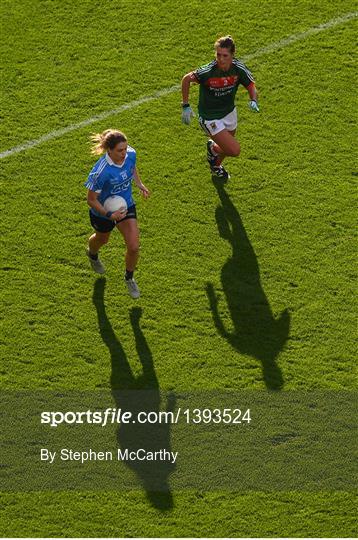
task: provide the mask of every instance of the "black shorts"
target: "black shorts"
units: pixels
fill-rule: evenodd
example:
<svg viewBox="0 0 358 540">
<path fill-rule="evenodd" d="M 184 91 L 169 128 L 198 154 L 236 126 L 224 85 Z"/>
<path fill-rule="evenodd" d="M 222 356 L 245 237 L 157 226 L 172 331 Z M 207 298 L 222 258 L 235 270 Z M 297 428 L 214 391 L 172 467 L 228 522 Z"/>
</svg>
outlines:
<svg viewBox="0 0 358 540">
<path fill-rule="evenodd" d="M 129 206 L 126 216 L 120 220 L 115 222 L 103 217 L 96 216 L 91 210 L 89 212 L 91 225 L 96 231 L 105 233 L 110 232 L 113 230 L 117 223 L 119 223 L 128 219 L 136 219 L 137 217 L 136 210 L 136 206 L 134 205 L 130 207 Z"/>
</svg>

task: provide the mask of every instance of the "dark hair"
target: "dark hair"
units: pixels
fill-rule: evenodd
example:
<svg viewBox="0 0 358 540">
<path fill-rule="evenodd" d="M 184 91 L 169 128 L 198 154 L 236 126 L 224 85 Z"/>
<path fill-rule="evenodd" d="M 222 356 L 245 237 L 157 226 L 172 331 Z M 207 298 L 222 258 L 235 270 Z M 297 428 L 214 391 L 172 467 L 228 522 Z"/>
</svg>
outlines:
<svg viewBox="0 0 358 540">
<path fill-rule="evenodd" d="M 217 47 L 229 49 L 230 53 L 233 55 L 235 52 L 235 44 L 233 38 L 229 35 L 218 38 L 215 43 L 215 49 L 219 48 Z"/>
<path fill-rule="evenodd" d="M 103 132 L 96 134 L 92 134 L 91 141 L 94 143 L 91 150 L 93 154 L 99 155 L 105 152 L 109 149 L 111 150 L 116 147 L 117 144 L 121 142 L 127 142 L 127 138 L 124 133 L 118 130 L 114 129 L 108 129 Z"/>
</svg>

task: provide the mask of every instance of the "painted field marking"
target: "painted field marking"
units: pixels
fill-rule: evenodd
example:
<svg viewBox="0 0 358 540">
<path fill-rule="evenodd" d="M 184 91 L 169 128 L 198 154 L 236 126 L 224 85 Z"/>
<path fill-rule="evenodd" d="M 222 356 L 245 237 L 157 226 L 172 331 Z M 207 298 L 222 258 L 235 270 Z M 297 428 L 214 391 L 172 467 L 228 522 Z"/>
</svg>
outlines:
<svg viewBox="0 0 358 540">
<path fill-rule="evenodd" d="M 133 109 L 145 103 L 147 103 L 168 95 L 180 89 L 180 85 L 174 85 L 138 99 L 122 105 L 115 109 L 109 110 L 77 123 L 51 132 L 42 136 L 37 139 L 26 142 L 18 146 L 11 148 L 0 153 L 0 159 L 2 159 L 21 152 L 35 147 L 43 143 L 60 137 L 66 134 L 118 114 L 127 110 Z M 323 31 L 358 17 L 358 12 L 351 12 L 309 29 L 301 33 L 294 34 L 275 43 L 270 44 L 254 52 L 243 57 L 243 61 L 247 61 L 263 55 L 268 54 Z"/>
</svg>

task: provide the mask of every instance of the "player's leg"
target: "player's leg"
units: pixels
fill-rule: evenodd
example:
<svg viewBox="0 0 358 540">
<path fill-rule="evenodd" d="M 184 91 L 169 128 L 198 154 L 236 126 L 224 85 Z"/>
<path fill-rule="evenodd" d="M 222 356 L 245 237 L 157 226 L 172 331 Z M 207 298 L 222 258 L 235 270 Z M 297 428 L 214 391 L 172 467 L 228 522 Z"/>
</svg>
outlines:
<svg viewBox="0 0 358 540">
<path fill-rule="evenodd" d="M 218 155 L 221 160 L 226 156 L 235 157 L 239 156 L 240 152 L 240 146 L 239 142 L 235 138 L 235 134 L 236 130 L 230 131 L 225 129 L 216 134 L 211 136 L 214 142 L 214 145 L 212 145 L 212 150 Z"/>
<path fill-rule="evenodd" d="M 213 158 L 213 165 L 220 165 L 225 157 L 230 156 L 235 157 L 240 154 L 240 146 L 239 142 L 235 138 L 236 130 L 228 131 L 229 130 L 224 130 L 215 135 L 212 135 L 208 142 L 208 152 Z"/>
<path fill-rule="evenodd" d="M 217 176 L 225 180 L 231 177 L 222 165 L 222 162 L 226 156 L 234 157 L 240 155 L 240 145 L 234 136 L 235 134 L 235 130 L 231 131 L 224 129 L 221 131 L 212 135 L 207 144 L 207 158 L 213 175 Z"/>
<path fill-rule="evenodd" d="M 222 159 L 227 156 L 235 157 L 239 156 L 240 152 L 240 144 L 235 138 L 236 131 L 238 119 L 237 118 L 237 111 L 235 107 L 234 110 L 223 118 L 223 121 L 225 129 L 217 133 L 214 133 L 215 138 L 213 143 L 219 147 L 221 151 Z"/>
<path fill-rule="evenodd" d="M 230 178 L 227 172 L 221 165 L 224 158 L 228 156 L 234 157 L 240 155 L 240 145 L 235 138 L 237 123 L 237 112 L 235 108 L 233 111 L 221 119 L 212 121 L 210 120 L 207 121 L 201 120 L 200 125 L 208 135 L 210 137 L 207 146 L 207 159 L 211 169 L 212 173 L 224 179 Z"/>
<path fill-rule="evenodd" d="M 94 215 L 91 211 L 90 214 L 90 220 L 93 227 L 95 231 L 91 236 L 88 242 L 87 254 L 92 268 L 96 273 L 103 274 L 105 273 L 105 269 L 101 261 L 100 261 L 98 253 L 101 247 L 107 243 L 109 239 L 111 232 L 115 226 L 114 222 Z"/>
<path fill-rule="evenodd" d="M 97 232 L 93 233 L 89 239 L 88 243 L 89 251 L 91 255 L 96 255 L 100 249 L 103 245 L 107 244 L 110 236 L 110 232 L 103 232 L 95 231 Z"/>
<path fill-rule="evenodd" d="M 126 251 L 125 262 L 126 266 L 125 279 L 128 291 L 132 298 L 138 298 L 140 295 L 139 289 L 134 279 L 134 273 L 139 256 L 139 229 L 136 219 L 128 216 L 116 224 L 124 239 L 126 246 Z M 129 214 L 132 209 L 128 209 Z"/>
<path fill-rule="evenodd" d="M 216 135 L 212 136 L 211 137 L 211 149 L 213 153 L 217 156 L 218 156 L 218 160 L 221 161 L 230 154 L 225 153 L 222 147 L 216 142 L 215 142 L 214 138 L 216 138 Z M 235 156 L 240 154 L 240 145 L 236 139 L 234 140 L 239 144 L 239 148 L 234 148 L 235 152 Z M 230 134 L 235 138 L 236 130 L 237 129 L 235 129 L 231 131 L 229 130 L 224 130 L 222 131 L 226 131 Z M 225 144 L 224 142 L 224 146 L 225 148 Z"/>
<path fill-rule="evenodd" d="M 117 228 L 119 229 L 123 236 L 125 241 L 126 247 L 126 257 L 125 255 L 126 269 L 127 271 L 133 274 L 139 257 L 139 232 L 136 219 L 127 219 L 129 220 L 122 221 L 117 224 Z"/>
<path fill-rule="evenodd" d="M 88 257 L 92 268 L 96 273 L 101 274 L 105 274 L 105 268 L 99 257 L 98 252 L 101 247 L 108 242 L 109 237 L 111 232 L 106 233 L 102 233 L 97 231 L 89 238 L 88 247 L 86 251 Z"/>
</svg>

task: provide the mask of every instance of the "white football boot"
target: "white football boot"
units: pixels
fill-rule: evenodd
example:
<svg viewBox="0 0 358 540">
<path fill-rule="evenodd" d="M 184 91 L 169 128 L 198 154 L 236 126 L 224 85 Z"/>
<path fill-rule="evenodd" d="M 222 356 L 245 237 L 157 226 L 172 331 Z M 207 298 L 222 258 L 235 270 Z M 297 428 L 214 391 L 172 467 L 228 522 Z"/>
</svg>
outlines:
<svg viewBox="0 0 358 540">
<path fill-rule="evenodd" d="M 104 274 L 105 272 L 105 268 L 101 261 L 100 262 L 99 256 L 96 260 L 92 258 L 91 259 L 90 253 L 88 247 L 86 250 L 86 253 L 90 262 L 91 266 L 94 271 L 95 272 L 99 274 Z"/>
<path fill-rule="evenodd" d="M 126 284 L 128 291 L 129 295 L 134 299 L 136 299 L 140 297 L 140 292 L 137 284 L 134 278 L 130 278 L 132 279 L 126 279 L 124 280 Z"/>
</svg>

